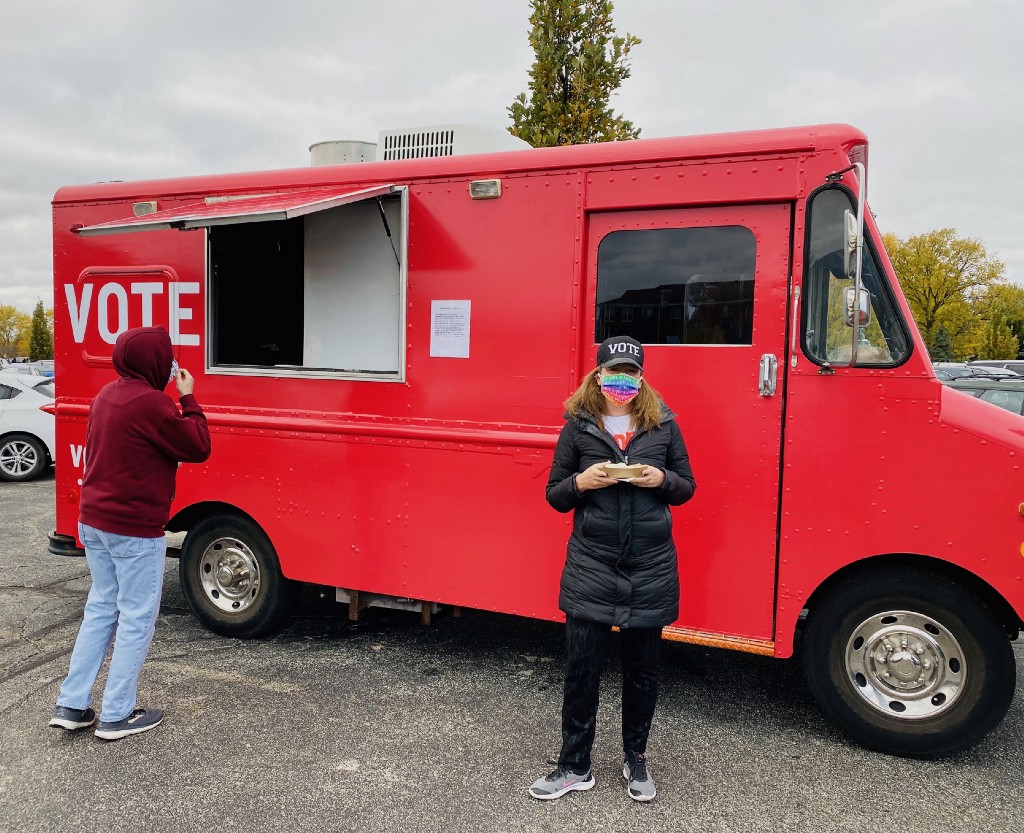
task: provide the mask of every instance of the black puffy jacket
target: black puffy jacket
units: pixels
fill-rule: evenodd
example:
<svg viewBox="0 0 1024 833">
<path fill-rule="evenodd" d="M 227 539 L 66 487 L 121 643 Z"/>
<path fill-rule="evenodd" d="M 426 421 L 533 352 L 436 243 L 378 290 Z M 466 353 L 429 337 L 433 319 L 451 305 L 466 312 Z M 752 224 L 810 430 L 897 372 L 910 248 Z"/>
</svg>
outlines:
<svg viewBox="0 0 1024 833">
<path fill-rule="evenodd" d="M 599 428 L 592 416 L 566 417 L 567 421 L 560 434 L 546 490 L 547 502 L 561 513 L 576 510 L 560 586 L 559 608 L 571 617 L 629 628 L 653 628 L 666 626 L 678 618 L 679 587 L 676 551 L 672 537 L 672 521 L 669 506 L 682 504 L 693 496 L 695 484 L 684 442 L 673 413 L 663 405 L 661 423 L 653 430 L 636 432 L 623 453 L 608 434 Z M 622 482 L 604 489 L 577 492 L 574 476 L 592 465 L 608 460 L 658 466 L 666 475 L 663 485 L 653 490 Z"/>
</svg>

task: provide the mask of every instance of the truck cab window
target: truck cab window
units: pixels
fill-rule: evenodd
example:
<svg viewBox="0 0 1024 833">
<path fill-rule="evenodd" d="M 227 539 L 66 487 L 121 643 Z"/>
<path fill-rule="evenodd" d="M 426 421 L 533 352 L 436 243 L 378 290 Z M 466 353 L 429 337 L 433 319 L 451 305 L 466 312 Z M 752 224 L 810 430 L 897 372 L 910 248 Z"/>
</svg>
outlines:
<svg viewBox="0 0 1024 833">
<path fill-rule="evenodd" d="M 402 193 L 380 199 L 371 198 L 290 219 L 211 226 L 209 230 L 210 319 L 210 367 L 221 371 L 265 375 L 338 375 L 390 379 L 401 378 L 402 352 L 405 235 Z"/>
<path fill-rule="evenodd" d="M 813 196 L 810 208 L 810 228 L 804 287 L 803 317 L 805 353 L 817 363 L 848 364 L 852 351 L 852 329 L 844 323 L 844 291 L 853 285 L 853 280 L 844 276 L 842 268 L 843 258 L 844 210 L 855 210 L 848 192 L 841 188 L 827 188 Z M 887 282 L 871 250 L 870 241 L 866 241 L 863 253 L 862 285 L 869 292 L 871 321 L 860 332 L 857 366 L 889 366 L 902 363 L 909 355 L 910 339 L 900 313 L 894 302 Z"/>
<path fill-rule="evenodd" d="M 595 343 L 613 335 L 628 335 L 645 344 L 687 344 L 748 345 L 752 343 L 754 282 L 756 243 L 753 232 L 743 226 L 676 228 L 612 231 L 600 241 L 597 258 L 597 292 Z"/>
</svg>

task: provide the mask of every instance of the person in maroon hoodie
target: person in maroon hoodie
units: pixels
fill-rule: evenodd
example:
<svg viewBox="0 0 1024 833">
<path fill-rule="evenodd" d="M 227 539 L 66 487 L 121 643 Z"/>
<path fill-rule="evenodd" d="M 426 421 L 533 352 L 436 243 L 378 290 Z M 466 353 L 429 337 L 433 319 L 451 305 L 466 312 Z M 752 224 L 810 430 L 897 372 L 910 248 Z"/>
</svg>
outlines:
<svg viewBox="0 0 1024 833">
<path fill-rule="evenodd" d="M 93 582 L 85 607 L 83 620 L 50 726 L 73 730 L 94 725 L 97 713 L 91 708 L 92 690 L 109 646 L 114 643 L 95 736 L 109 741 L 152 729 L 163 720 L 163 710 L 136 708 L 138 678 L 152 640 L 162 592 L 166 546 L 164 532 L 174 491 L 176 470 L 180 462 L 203 462 L 210 456 L 211 442 L 205 417 L 193 394 L 194 378 L 174 360 L 169 334 L 161 326 L 130 329 L 117 337 L 112 361 L 119 378 L 103 387 L 92 403 L 87 428 L 85 469 L 80 501 L 79 530 Z M 173 380 L 180 396 L 181 412 L 164 390 Z"/>
</svg>

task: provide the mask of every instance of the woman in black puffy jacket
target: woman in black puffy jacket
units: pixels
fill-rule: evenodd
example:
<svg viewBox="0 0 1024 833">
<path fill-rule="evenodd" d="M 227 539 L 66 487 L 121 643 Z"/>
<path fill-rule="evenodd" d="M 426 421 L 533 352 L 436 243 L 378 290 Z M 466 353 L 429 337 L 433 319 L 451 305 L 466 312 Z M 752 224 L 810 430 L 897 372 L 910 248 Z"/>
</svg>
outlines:
<svg viewBox="0 0 1024 833">
<path fill-rule="evenodd" d="M 621 336 L 604 341 L 597 352 L 597 367 L 566 402 L 566 421 L 557 444 L 546 492 L 548 502 L 559 512 L 575 511 L 560 588 L 559 606 L 566 614 L 567 663 L 562 716 L 562 747 L 556 770 L 532 784 L 528 792 L 538 799 L 555 799 L 573 790 L 588 790 L 594 785 L 590 757 L 595 731 L 600 675 L 612 626 L 619 627 L 623 673 L 623 773 L 629 797 L 642 802 L 655 798 L 655 786 L 644 756 L 657 698 L 658 656 L 662 628 L 678 618 L 679 584 L 670 508 L 692 498 L 695 486 L 684 441 L 673 414 L 643 378 L 643 346 L 632 338 Z M 624 481 L 608 475 L 604 467 L 612 463 L 643 465 L 640 475 Z"/>
</svg>

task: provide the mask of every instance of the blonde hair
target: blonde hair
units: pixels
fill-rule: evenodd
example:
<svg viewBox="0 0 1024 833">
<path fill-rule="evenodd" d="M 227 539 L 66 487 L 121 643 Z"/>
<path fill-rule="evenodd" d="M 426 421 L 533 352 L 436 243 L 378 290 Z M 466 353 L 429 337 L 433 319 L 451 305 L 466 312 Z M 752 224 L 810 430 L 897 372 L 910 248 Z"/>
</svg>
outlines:
<svg viewBox="0 0 1024 833">
<path fill-rule="evenodd" d="M 600 429 L 604 430 L 603 416 L 607 401 L 600 388 L 598 377 L 600 368 L 595 371 L 588 372 L 584 380 L 578 388 L 564 403 L 565 410 L 574 418 L 586 413 L 594 418 Z M 660 395 L 644 380 L 635 399 L 631 403 L 631 413 L 636 429 L 650 431 L 662 422 L 662 401 Z"/>
</svg>

